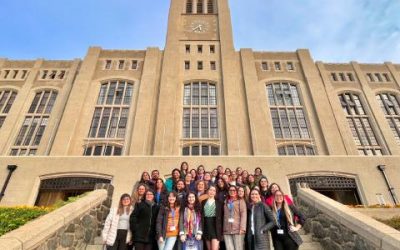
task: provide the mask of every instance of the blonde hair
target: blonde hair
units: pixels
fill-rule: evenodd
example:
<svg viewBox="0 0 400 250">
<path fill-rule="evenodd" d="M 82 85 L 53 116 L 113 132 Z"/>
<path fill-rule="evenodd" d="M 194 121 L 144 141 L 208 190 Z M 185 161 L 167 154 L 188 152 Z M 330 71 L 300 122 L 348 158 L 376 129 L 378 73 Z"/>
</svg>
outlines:
<svg viewBox="0 0 400 250">
<path fill-rule="evenodd" d="M 282 208 L 285 214 L 287 220 L 290 225 L 294 226 L 293 216 L 288 204 L 287 203 L 285 199 L 284 194 L 282 191 L 278 190 L 279 191 L 276 191 L 275 195 L 279 192 L 280 192 L 283 198 L 282 204 Z M 273 212 L 273 213 L 276 223 L 278 223 L 277 212 L 277 207 L 275 197 L 274 199 L 272 208 Z"/>
</svg>

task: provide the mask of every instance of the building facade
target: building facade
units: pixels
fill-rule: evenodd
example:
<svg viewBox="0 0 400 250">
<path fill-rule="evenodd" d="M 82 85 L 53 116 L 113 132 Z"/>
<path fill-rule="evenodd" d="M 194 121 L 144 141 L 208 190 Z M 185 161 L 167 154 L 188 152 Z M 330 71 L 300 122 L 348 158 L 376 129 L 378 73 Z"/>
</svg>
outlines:
<svg viewBox="0 0 400 250">
<path fill-rule="evenodd" d="M 358 204 L 395 203 L 397 198 L 392 195 L 400 186 L 399 167 L 397 163 L 400 159 L 400 63 L 364 64 L 353 62 L 346 64 L 331 64 L 314 61 L 308 50 L 302 49 L 292 52 L 265 52 L 234 48 L 228 0 L 171 0 L 167 37 L 164 50 L 149 48 L 145 50 L 104 50 L 98 47 L 90 47 L 84 59 L 69 61 L 19 61 L 0 58 L 0 164 L 4 166 L 14 164 L 18 166 L 7 187 L 2 204 L 47 204 L 58 198 L 85 190 L 98 181 L 112 182 L 118 192 L 130 192 L 141 171 L 159 168 L 165 174 L 185 160 L 191 165 L 204 164 L 209 170 L 219 165 L 248 168 L 261 167 L 270 180 L 281 183 L 286 191 L 292 191 L 296 182 L 307 182 L 316 189 L 342 202 Z M 388 186 L 381 172 L 377 169 L 377 165 L 386 165 L 386 173 L 393 192 L 388 192 Z M 0 171 L 0 181 L 6 179 L 9 172 L 5 169 Z"/>
</svg>

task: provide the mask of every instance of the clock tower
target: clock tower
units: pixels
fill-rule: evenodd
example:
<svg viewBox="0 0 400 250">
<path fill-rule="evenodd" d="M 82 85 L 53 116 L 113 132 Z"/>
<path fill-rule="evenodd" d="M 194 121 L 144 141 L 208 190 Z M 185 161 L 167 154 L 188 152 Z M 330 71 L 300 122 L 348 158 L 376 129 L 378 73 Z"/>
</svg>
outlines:
<svg viewBox="0 0 400 250">
<path fill-rule="evenodd" d="M 245 99 L 241 90 L 241 70 L 239 53 L 234 51 L 230 12 L 227 0 L 171 0 L 166 43 L 161 65 L 160 85 L 153 151 L 153 155 L 185 155 L 185 148 L 189 147 L 190 153 L 193 145 L 205 148 L 207 144 L 210 150 L 218 148 L 218 155 L 238 155 L 251 153 L 251 146 L 244 143 L 239 143 L 239 140 L 250 141 L 249 135 L 245 133 L 248 128 L 248 123 L 245 110 L 237 107 L 245 107 L 244 103 Z M 200 90 L 205 84 L 215 86 L 216 98 L 215 107 L 199 105 L 193 108 L 193 102 L 186 106 L 184 99 L 187 92 L 193 99 L 198 85 Z M 209 130 L 205 137 L 202 127 L 216 127 L 217 132 Z M 189 127 L 189 137 L 185 131 L 185 126 Z M 205 112 L 213 112 L 212 116 Z M 201 133 L 196 134 L 197 128 Z M 203 155 L 200 148 L 199 155 Z M 187 118 L 184 113 L 188 113 Z"/>
</svg>

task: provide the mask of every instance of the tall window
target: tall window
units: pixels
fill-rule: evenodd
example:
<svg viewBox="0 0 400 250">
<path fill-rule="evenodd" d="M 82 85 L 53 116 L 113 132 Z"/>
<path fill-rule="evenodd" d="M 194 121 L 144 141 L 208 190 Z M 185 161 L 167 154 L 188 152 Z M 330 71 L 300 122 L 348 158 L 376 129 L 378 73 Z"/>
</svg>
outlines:
<svg viewBox="0 0 400 250">
<path fill-rule="evenodd" d="M 124 141 L 127 124 L 130 105 L 132 101 L 133 89 L 133 84 L 125 81 L 110 81 L 102 84 L 100 90 L 88 135 L 88 142 L 92 138 L 101 138 L 108 141 L 113 140 Z"/>
<path fill-rule="evenodd" d="M 267 91 L 275 138 L 278 144 L 289 140 L 290 141 L 296 140 L 306 144 L 312 144 L 313 140 L 307 124 L 306 114 L 302 105 L 296 85 L 285 82 L 278 82 L 267 85 Z M 278 153 L 281 154 L 282 147 L 278 148 Z"/>
<path fill-rule="evenodd" d="M 184 140 L 204 140 L 208 141 L 213 140 L 219 140 L 218 117 L 217 94 L 217 89 L 215 84 L 207 82 L 191 82 L 184 85 L 183 106 L 183 121 L 182 128 L 183 134 L 182 136 Z M 218 151 L 216 149 L 206 145 L 198 145 L 200 148 L 197 155 L 205 155 L 214 153 Z M 186 150 L 190 152 L 195 152 L 191 155 L 196 155 L 197 149 L 193 146 L 191 147 L 186 147 L 182 153 L 185 154 Z M 206 152 L 206 146 L 210 149 Z"/>
<path fill-rule="evenodd" d="M 118 156 L 122 155 L 122 146 L 115 145 L 99 144 L 97 145 L 89 145 L 85 147 L 84 154 L 86 156 Z"/>
<path fill-rule="evenodd" d="M 383 151 L 376 138 L 375 132 L 372 128 L 369 117 L 366 113 L 363 107 L 359 97 L 357 94 L 349 93 L 339 94 L 339 98 L 348 123 L 354 140 L 357 146 L 358 151 L 360 155 L 382 155 Z"/>
<path fill-rule="evenodd" d="M 16 98 L 17 92 L 9 90 L 3 90 L 5 91 L 0 91 L 0 128 L 1 128 L 6 118 L 7 114 L 8 114 L 15 99 Z"/>
<path fill-rule="evenodd" d="M 203 0 L 197 0 L 197 13 L 199 14 L 203 14 Z"/>
<path fill-rule="evenodd" d="M 381 94 L 376 95 L 376 97 L 383 111 L 391 129 L 396 140 L 399 145 L 400 145 L 400 104 L 397 98 L 394 94 L 385 93 L 381 93 Z"/>
<path fill-rule="evenodd" d="M 207 7 L 207 13 L 211 14 L 214 13 L 214 0 L 208 0 Z"/>
<path fill-rule="evenodd" d="M 312 146 L 305 145 L 301 145 L 301 144 L 299 145 L 286 145 L 278 147 L 278 154 L 281 155 L 297 155 L 301 156 L 312 155 L 316 155 Z"/>
<path fill-rule="evenodd" d="M 191 14 L 193 11 L 192 12 L 193 8 L 193 0 L 187 0 L 186 5 L 186 13 Z"/>
<path fill-rule="evenodd" d="M 18 155 L 22 156 L 27 155 L 36 155 L 37 149 L 39 145 L 48 123 L 51 112 L 56 100 L 57 96 L 57 92 L 53 90 L 47 90 L 36 93 L 36 94 L 28 111 L 18 135 L 11 150 L 10 155 L 16 156 Z"/>
<path fill-rule="evenodd" d="M 190 155 L 195 156 L 207 156 L 220 155 L 220 150 L 218 146 L 203 144 L 196 144 L 192 145 L 186 146 L 182 148 L 182 155 L 186 156 Z"/>
</svg>

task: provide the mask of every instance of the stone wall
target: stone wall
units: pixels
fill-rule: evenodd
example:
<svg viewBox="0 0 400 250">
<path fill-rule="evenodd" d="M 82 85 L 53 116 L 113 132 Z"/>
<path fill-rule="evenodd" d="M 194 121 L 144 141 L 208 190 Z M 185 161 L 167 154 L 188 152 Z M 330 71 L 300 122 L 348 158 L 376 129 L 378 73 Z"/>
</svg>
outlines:
<svg viewBox="0 0 400 250">
<path fill-rule="evenodd" d="M 92 244 L 94 240 L 100 233 L 105 220 L 109 212 L 111 204 L 111 199 L 113 191 L 113 186 L 106 184 L 97 184 L 95 190 L 77 201 L 62 207 L 11 232 L 0 237 L 0 249 L 18 250 L 33 249 L 38 250 L 71 249 L 83 249 L 88 244 Z"/>
<path fill-rule="evenodd" d="M 399 249 L 400 243 L 400 232 L 381 223 L 371 218 L 318 193 L 308 188 L 302 188 L 298 190 L 297 204 L 307 218 L 304 228 L 306 232 L 310 232 L 314 235 L 314 239 L 318 240 L 325 249 L 332 250 L 351 249 L 364 250 L 383 249 L 387 250 L 392 249 Z"/>
</svg>

